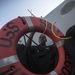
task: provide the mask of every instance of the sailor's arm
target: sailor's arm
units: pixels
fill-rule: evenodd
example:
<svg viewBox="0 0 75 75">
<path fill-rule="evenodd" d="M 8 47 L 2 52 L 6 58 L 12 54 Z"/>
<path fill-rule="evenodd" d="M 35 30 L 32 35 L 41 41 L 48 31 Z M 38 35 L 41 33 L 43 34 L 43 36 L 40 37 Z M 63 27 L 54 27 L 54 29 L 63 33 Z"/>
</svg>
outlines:
<svg viewBox="0 0 75 75">
<path fill-rule="evenodd" d="M 31 32 L 27 41 L 26 46 L 26 47 L 30 47 L 32 42 L 33 37 L 35 32 Z"/>
</svg>

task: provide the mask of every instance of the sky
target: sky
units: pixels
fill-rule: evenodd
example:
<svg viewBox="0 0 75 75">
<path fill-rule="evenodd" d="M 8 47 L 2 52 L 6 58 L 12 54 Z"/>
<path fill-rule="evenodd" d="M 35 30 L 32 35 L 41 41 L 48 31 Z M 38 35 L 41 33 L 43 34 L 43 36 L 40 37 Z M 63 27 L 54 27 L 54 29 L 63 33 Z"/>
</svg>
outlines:
<svg viewBox="0 0 75 75">
<path fill-rule="evenodd" d="M 34 14 L 34 16 L 38 17 L 42 17 L 40 16 L 44 17 L 59 5 L 65 0 L 0 0 L 0 28 L 8 22 L 13 19 L 19 16 L 31 16 L 30 12 L 29 11 L 33 12 L 31 13 Z"/>
</svg>

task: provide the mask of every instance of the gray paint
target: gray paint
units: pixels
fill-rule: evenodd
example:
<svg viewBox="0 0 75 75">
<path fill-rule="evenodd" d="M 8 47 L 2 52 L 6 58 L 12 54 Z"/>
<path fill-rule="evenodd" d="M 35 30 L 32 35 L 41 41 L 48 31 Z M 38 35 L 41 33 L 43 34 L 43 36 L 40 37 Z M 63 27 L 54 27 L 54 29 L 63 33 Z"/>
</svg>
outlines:
<svg viewBox="0 0 75 75">
<path fill-rule="evenodd" d="M 72 1 L 75 1 L 75 0 L 67 0 L 62 3 L 55 9 L 47 15 L 46 14 L 45 19 L 52 23 L 56 22 L 56 26 L 65 34 L 68 29 L 69 28 L 74 25 L 75 25 L 75 7 L 70 11 L 66 14 L 65 15 L 61 15 L 61 13 L 60 13 L 62 8 L 66 5 L 64 4 L 66 4 Z M 66 10 L 68 10 L 67 8 Z"/>
</svg>

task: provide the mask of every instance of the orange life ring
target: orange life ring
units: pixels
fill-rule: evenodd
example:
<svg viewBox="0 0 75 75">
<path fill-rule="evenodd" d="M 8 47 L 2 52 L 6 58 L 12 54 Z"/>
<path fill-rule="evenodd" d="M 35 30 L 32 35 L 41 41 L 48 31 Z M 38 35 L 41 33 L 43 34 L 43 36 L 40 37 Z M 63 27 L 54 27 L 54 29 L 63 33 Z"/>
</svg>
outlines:
<svg viewBox="0 0 75 75">
<path fill-rule="evenodd" d="M 41 75 L 39 74 L 35 74 L 29 71 L 25 68 L 23 67 L 18 58 L 16 50 L 17 43 L 21 36 L 28 32 L 33 31 L 35 31 L 43 33 L 44 30 L 46 25 L 46 21 L 40 18 L 32 17 L 19 17 L 21 18 L 17 18 L 10 21 L 1 28 L 0 33 L 0 75 Z M 65 51 L 63 45 L 63 40 L 56 38 L 53 34 L 51 30 L 52 24 L 48 22 L 47 25 L 48 23 L 48 27 L 46 31 L 45 30 L 45 34 L 49 36 L 53 41 L 56 45 L 58 47 L 59 59 L 58 63 L 56 67 L 53 71 L 48 74 L 44 74 L 47 75 L 71 75 L 71 66 L 68 55 Z M 61 36 L 63 36 L 63 34 L 55 25 L 54 27 L 54 33 L 55 31 L 56 35 Z"/>
</svg>

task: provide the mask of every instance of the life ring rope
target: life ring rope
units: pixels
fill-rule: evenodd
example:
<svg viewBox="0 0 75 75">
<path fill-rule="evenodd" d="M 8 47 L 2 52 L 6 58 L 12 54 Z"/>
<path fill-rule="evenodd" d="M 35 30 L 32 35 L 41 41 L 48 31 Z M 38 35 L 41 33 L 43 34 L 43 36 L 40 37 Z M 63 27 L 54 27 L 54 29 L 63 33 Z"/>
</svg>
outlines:
<svg viewBox="0 0 75 75">
<path fill-rule="evenodd" d="M 55 37 L 59 39 L 65 40 L 73 38 L 73 36 L 67 37 L 61 37 L 55 34 L 54 31 L 54 27 L 56 23 L 55 21 L 52 25 L 52 32 Z M 47 21 L 46 19 L 46 24 L 45 28 L 43 32 L 43 35 L 46 31 L 48 26 Z"/>
<path fill-rule="evenodd" d="M 52 31 L 53 34 L 56 38 L 64 40 L 70 39 L 74 36 L 68 37 L 64 37 L 64 38 L 56 35 L 53 30 L 54 29 L 53 26 L 54 27 L 56 23 L 55 21 L 52 25 Z"/>
</svg>

